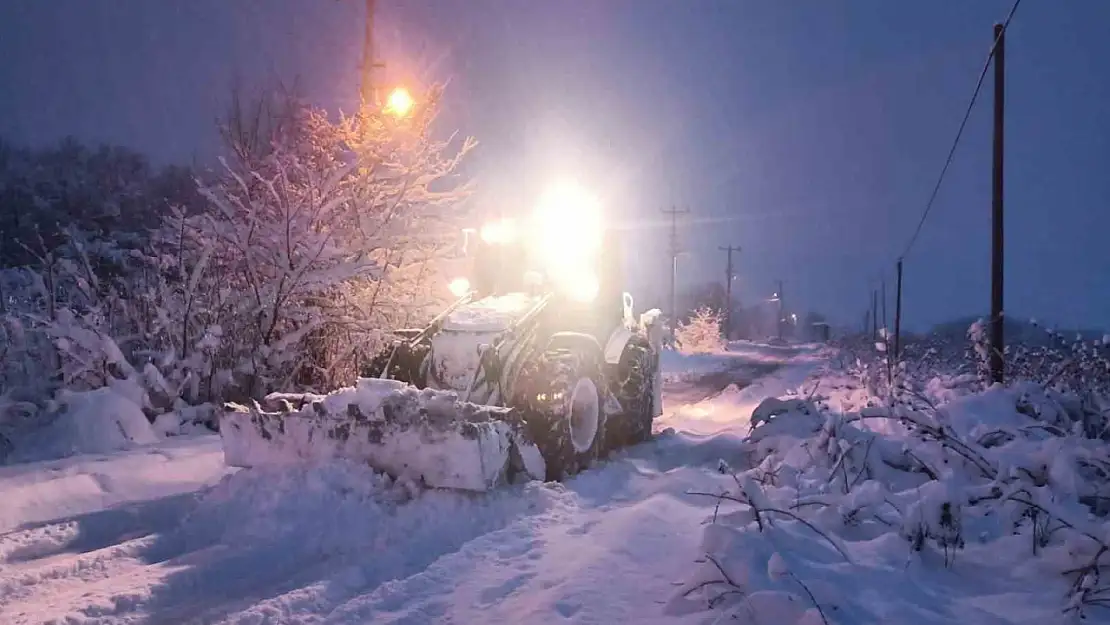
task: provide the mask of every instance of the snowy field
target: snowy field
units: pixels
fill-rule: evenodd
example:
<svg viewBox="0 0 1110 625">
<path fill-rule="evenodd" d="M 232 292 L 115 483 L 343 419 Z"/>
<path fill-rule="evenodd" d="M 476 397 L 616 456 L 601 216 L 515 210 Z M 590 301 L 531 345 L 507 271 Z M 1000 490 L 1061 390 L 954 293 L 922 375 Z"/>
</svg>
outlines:
<svg viewBox="0 0 1110 625">
<path fill-rule="evenodd" d="M 811 413 L 806 397 L 839 415 L 870 411 L 868 393 L 850 379 L 825 371 L 831 351 L 813 346 L 778 348 L 736 343 L 726 353 L 696 356 L 666 355 L 665 414 L 657 422 L 657 440 L 619 454 L 564 484 L 525 484 L 484 495 L 414 490 L 381 478 L 363 467 L 339 463 L 286 469 L 238 471 L 225 469 L 218 437 L 187 436 L 107 454 L 0 467 L 0 624 L 239 623 L 244 624 L 347 623 L 808 623 L 1064 623 L 1068 581 L 1058 568 L 1094 555 L 1090 545 L 1069 542 L 1071 552 L 1033 558 L 1027 535 L 1007 535 L 988 519 L 968 515 L 963 533 L 933 521 L 932 507 L 948 503 L 956 478 L 931 481 L 889 468 L 909 449 L 894 426 L 871 430 Z M 990 427 L 1009 428 L 1016 417 L 999 408 L 1008 398 L 988 395 L 953 401 L 951 428 L 963 431 L 984 413 L 997 417 Z M 991 448 L 1024 455 L 1006 461 L 1018 468 L 1052 461 L 1031 448 Z M 761 407 L 756 418 L 775 416 L 747 439 L 753 412 L 768 395 L 787 399 Z M 947 564 L 941 547 L 958 539 L 967 543 Z M 1069 477 L 1064 461 L 1054 463 L 1051 482 Z M 1108 622 L 1095 608 L 1084 622 Z M 951 460 L 933 455 L 921 461 L 935 465 Z"/>
</svg>

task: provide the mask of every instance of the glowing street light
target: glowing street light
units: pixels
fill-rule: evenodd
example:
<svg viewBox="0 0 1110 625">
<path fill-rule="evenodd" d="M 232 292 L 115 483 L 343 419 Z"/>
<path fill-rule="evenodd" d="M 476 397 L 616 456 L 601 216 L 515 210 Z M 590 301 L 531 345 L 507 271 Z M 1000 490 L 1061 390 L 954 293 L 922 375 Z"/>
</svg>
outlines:
<svg viewBox="0 0 1110 625">
<path fill-rule="evenodd" d="M 384 108 L 384 112 L 399 118 L 407 117 L 412 111 L 415 106 L 415 100 L 409 91 L 403 87 L 396 87 L 389 94 Z"/>
</svg>

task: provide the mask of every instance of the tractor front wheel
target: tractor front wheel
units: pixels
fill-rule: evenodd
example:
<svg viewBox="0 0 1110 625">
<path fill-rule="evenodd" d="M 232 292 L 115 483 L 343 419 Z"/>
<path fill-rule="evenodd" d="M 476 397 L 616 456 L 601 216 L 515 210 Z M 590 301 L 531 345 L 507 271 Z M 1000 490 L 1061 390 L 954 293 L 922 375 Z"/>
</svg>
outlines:
<svg viewBox="0 0 1110 625">
<path fill-rule="evenodd" d="M 588 351 L 569 348 L 557 348 L 543 352 L 522 375 L 518 382 L 517 405 L 522 408 L 528 435 L 537 446 L 545 462 L 547 481 L 557 481 L 586 469 L 598 457 L 599 449 L 605 438 L 604 387 L 599 358 Z"/>
</svg>

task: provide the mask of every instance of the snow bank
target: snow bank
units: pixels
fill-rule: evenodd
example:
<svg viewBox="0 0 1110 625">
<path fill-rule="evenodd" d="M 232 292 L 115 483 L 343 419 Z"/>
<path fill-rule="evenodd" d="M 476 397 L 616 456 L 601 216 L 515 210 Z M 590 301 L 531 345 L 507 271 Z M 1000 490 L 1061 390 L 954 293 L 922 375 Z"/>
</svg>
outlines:
<svg viewBox="0 0 1110 625">
<path fill-rule="evenodd" d="M 526 439 L 512 411 L 460 402 L 454 392 L 418 390 L 393 380 L 360 379 L 356 387 L 342 389 L 311 401 L 301 409 L 267 413 L 260 407 L 231 406 L 221 419 L 220 430 L 228 465 L 242 467 L 277 465 L 342 458 L 361 460 L 391 475 L 420 482 L 429 486 L 484 491 L 511 480 L 516 472 L 542 480 L 546 471 L 537 447 Z"/>
<path fill-rule="evenodd" d="M 667 612 L 676 616 L 718 609 L 739 623 L 901 622 L 906 623 L 1056 623 L 1079 615 L 1106 619 L 1110 586 L 1099 573 L 1110 564 L 1110 529 L 1105 502 L 1110 499 L 1110 452 L 1102 440 L 1085 437 L 1064 402 L 1039 386 L 996 387 L 918 411 L 901 404 L 885 406 L 845 376 L 822 380 L 826 391 L 821 396 L 766 400 L 752 412 L 752 468 L 735 472 L 722 462 L 717 488 L 700 493 L 721 503 L 704 531 L 695 569 L 667 604 Z M 830 410 L 828 404 L 857 404 L 854 412 Z M 949 393 L 954 385 L 937 383 L 935 394 Z"/>
<path fill-rule="evenodd" d="M 144 397 L 137 385 L 128 381 L 113 381 L 112 385 L 89 391 L 61 391 L 56 398 L 58 410 L 54 419 L 49 425 L 27 434 L 26 438 L 19 441 L 9 460 L 15 462 L 25 462 L 85 454 L 102 454 L 157 442 L 160 438 L 151 426 L 142 408 Z"/>
<path fill-rule="evenodd" d="M 140 405 L 131 397 L 126 396 L 113 387 L 103 387 L 94 391 L 80 392 L 63 392 L 59 398 L 65 408 L 55 425 L 68 430 L 71 435 L 67 440 L 78 453 L 104 453 L 156 442 L 158 439 Z"/>
<path fill-rule="evenodd" d="M 217 436 L 211 436 L 178 438 L 153 447 L 143 447 L 107 455 L 90 455 L 0 467 L 0 534 L 23 524 L 41 522 L 90 513 L 123 503 L 155 499 L 190 492 L 216 482 L 230 470 L 225 465 Z"/>
</svg>

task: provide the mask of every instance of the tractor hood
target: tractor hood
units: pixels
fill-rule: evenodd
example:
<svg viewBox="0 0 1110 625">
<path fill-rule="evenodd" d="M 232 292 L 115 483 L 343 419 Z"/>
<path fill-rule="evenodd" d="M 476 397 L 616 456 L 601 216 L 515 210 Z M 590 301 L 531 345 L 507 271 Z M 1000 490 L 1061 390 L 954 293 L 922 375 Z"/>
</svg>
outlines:
<svg viewBox="0 0 1110 625">
<path fill-rule="evenodd" d="M 527 313 L 540 301 L 539 297 L 523 293 L 486 297 L 469 303 L 451 312 L 442 326 L 443 330 L 451 332 L 496 333 L 503 331 Z"/>
<path fill-rule="evenodd" d="M 441 331 L 433 336 L 429 372 L 429 386 L 442 390 L 453 390 L 460 393 L 466 393 L 480 365 L 479 347 L 483 344 L 491 345 L 499 335 L 534 308 L 541 299 L 524 293 L 516 293 L 506 295 L 486 297 L 469 303 L 453 311 L 444 321 Z M 477 401 L 482 402 L 489 399 L 490 387 L 477 391 Z"/>
</svg>

